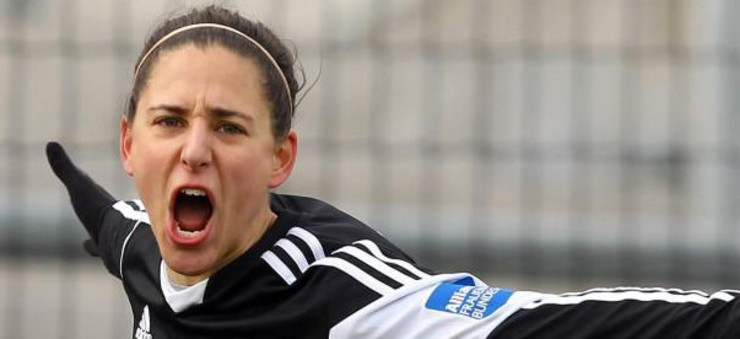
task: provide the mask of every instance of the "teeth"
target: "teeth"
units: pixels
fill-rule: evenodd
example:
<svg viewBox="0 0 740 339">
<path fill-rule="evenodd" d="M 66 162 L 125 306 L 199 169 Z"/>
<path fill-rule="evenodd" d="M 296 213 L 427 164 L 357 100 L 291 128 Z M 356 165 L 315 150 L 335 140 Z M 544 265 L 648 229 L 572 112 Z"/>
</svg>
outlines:
<svg viewBox="0 0 740 339">
<path fill-rule="evenodd" d="M 177 230 L 178 234 L 186 238 L 194 238 L 199 236 L 203 231 L 191 231 L 183 230 L 178 224 L 177 226 Z"/>
<path fill-rule="evenodd" d="M 200 189 L 182 189 L 180 192 L 187 195 L 192 196 L 206 196 L 206 192 Z"/>
</svg>

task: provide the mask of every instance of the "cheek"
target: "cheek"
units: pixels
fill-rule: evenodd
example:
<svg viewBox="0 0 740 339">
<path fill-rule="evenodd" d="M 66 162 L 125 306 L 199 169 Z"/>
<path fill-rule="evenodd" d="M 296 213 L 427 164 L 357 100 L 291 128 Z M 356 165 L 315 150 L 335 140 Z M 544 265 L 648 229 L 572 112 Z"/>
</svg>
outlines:
<svg viewBox="0 0 740 339">
<path fill-rule="evenodd" d="M 232 153 L 230 158 L 226 158 L 229 163 L 221 169 L 226 171 L 223 184 L 225 189 L 232 190 L 232 194 L 236 195 L 237 200 L 252 199 L 257 195 L 266 193 L 268 189 L 272 165 L 272 157 L 268 152 L 260 151 L 248 152 Z"/>
<path fill-rule="evenodd" d="M 131 149 L 132 167 L 134 174 L 134 179 L 150 180 L 153 184 L 155 182 L 151 180 L 161 180 L 163 175 L 167 172 L 178 159 L 177 146 L 174 142 L 166 140 L 159 140 L 143 134 L 140 138 L 134 140 Z"/>
<path fill-rule="evenodd" d="M 158 167 L 157 163 L 159 159 L 153 149 L 151 149 L 147 143 L 140 142 L 133 144 L 131 153 L 133 177 L 140 193 L 151 191 L 151 185 L 156 179 L 156 172 L 154 171 Z"/>
<path fill-rule="evenodd" d="M 162 142 L 156 143 L 142 138 L 133 142 L 131 150 L 133 177 L 137 191 L 144 202 L 150 215 L 155 218 L 162 215 L 166 209 L 164 205 L 167 200 L 162 194 L 166 194 L 167 170 L 172 167 L 168 163 L 172 161 L 172 156 L 168 151 L 167 144 Z"/>
</svg>

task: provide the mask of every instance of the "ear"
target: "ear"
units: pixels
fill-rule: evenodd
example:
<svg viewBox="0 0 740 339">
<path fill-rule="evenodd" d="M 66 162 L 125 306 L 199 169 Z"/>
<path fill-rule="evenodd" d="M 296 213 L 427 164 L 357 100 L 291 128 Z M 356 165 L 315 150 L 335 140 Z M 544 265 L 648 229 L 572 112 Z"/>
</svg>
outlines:
<svg viewBox="0 0 740 339">
<path fill-rule="evenodd" d="M 271 189 L 277 188 L 286 181 L 292 172 L 297 156 L 297 136 L 296 132 L 291 130 L 280 144 L 276 146 L 274 156 L 273 165 L 269 187 Z"/>
<path fill-rule="evenodd" d="M 130 123 L 124 114 L 121 119 L 120 125 L 119 146 L 120 160 L 121 158 L 122 165 L 125 171 L 129 176 L 133 176 L 133 168 L 131 160 L 132 129 L 133 127 L 131 121 Z"/>
</svg>

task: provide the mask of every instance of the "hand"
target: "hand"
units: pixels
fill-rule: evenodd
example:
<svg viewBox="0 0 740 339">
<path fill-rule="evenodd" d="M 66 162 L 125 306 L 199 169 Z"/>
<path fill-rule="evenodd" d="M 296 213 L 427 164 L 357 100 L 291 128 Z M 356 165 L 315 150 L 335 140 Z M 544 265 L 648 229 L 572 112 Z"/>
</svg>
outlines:
<svg viewBox="0 0 740 339">
<path fill-rule="evenodd" d="M 83 249 L 91 256 L 96 257 L 100 257 L 100 255 L 97 244 L 96 243 L 92 238 L 90 238 L 83 241 Z"/>
<path fill-rule="evenodd" d="M 46 153 L 48 161 L 54 173 L 62 182 L 65 186 L 70 196 L 74 211 L 79 219 L 85 227 L 92 238 L 85 241 L 83 244 L 84 249 L 92 256 L 99 256 L 96 242 L 101 219 L 106 209 L 110 207 L 116 200 L 110 194 L 76 166 L 70 159 L 61 145 L 56 142 L 49 142 L 46 146 Z"/>
</svg>

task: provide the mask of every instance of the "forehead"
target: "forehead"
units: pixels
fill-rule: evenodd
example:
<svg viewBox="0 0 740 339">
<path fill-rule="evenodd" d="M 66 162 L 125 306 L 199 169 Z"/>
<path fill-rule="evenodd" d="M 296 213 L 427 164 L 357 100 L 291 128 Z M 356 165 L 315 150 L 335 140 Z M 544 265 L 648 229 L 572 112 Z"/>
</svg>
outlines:
<svg viewBox="0 0 740 339">
<path fill-rule="evenodd" d="M 169 103 L 187 105 L 193 105 L 200 100 L 204 100 L 208 104 L 223 106 L 237 106 L 259 111 L 268 109 L 269 105 L 264 94 L 263 81 L 263 75 L 257 64 L 252 59 L 236 53 L 225 47 L 215 44 L 204 46 L 197 46 L 193 44 L 187 44 L 163 51 L 151 66 L 149 78 L 141 96 L 142 101 L 148 101 L 155 104 L 161 101 L 176 101 Z"/>
</svg>

